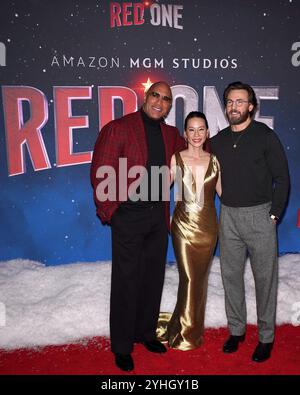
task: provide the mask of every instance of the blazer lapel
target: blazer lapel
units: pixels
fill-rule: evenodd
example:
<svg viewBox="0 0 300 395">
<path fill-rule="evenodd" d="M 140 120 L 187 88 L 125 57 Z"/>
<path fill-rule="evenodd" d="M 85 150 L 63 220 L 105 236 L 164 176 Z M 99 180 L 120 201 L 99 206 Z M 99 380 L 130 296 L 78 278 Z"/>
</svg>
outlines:
<svg viewBox="0 0 300 395">
<path fill-rule="evenodd" d="M 166 158 L 166 163 L 168 167 L 170 164 L 171 157 L 170 150 L 171 149 L 169 139 L 169 134 L 165 124 L 163 122 L 159 125 L 161 125 L 161 129 L 164 142 Z"/>
<path fill-rule="evenodd" d="M 139 112 L 138 110 L 135 124 L 132 125 L 133 131 L 133 133 L 138 143 L 137 145 L 139 148 L 141 161 L 143 162 L 143 165 L 146 165 L 148 157 L 147 151 L 148 152 L 147 148 L 146 135 L 140 111 Z"/>
</svg>

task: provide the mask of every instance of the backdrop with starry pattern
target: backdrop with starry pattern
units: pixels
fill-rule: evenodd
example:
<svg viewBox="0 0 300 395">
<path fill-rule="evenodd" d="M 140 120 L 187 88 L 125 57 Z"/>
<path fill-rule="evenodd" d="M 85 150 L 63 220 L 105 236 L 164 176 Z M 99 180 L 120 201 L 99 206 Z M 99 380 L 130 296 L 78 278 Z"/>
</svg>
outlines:
<svg viewBox="0 0 300 395">
<path fill-rule="evenodd" d="M 72 116 L 87 116 L 88 127 L 73 130 L 73 152 L 91 152 L 99 131 L 99 106 L 97 90 L 99 86 L 125 86 L 135 91 L 138 99 L 137 107 L 141 106 L 145 81 L 166 80 L 171 86 L 182 85 L 193 88 L 199 95 L 199 110 L 203 108 L 203 87 L 213 87 L 221 100 L 224 87 L 232 81 L 241 80 L 255 86 L 276 88 L 279 97 L 261 102 L 260 114 L 273 118 L 274 128 L 281 140 L 288 158 L 292 185 L 288 208 L 278 229 L 280 253 L 300 251 L 300 158 L 300 107 L 300 4 L 298 0 L 258 1 L 174 0 L 119 2 L 87 0 L 38 0 L 14 1 L 2 0 L 1 4 L 0 23 L 0 82 L 3 89 L 0 99 L 0 177 L 1 181 L 0 204 L 0 259 L 29 258 L 50 265 L 81 261 L 111 260 L 110 227 L 103 226 L 96 216 L 89 178 L 90 163 L 59 167 L 57 163 L 55 119 L 59 103 L 55 105 L 54 87 L 91 86 L 91 99 L 72 101 Z M 48 169 L 35 171 L 28 149 L 23 145 L 26 168 L 22 174 L 9 175 L 6 122 L 5 124 L 4 86 L 33 87 L 43 93 L 48 109 L 48 117 L 41 131 L 49 162 Z M 23 123 L 30 119 L 33 110 L 23 101 Z M 182 115 L 178 108 L 175 124 L 182 130 Z M 122 116 L 122 106 L 116 101 L 114 117 Z M 169 242 L 168 261 L 174 261 L 173 249 Z M 140 12 L 144 6 L 144 18 Z"/>
</svg>

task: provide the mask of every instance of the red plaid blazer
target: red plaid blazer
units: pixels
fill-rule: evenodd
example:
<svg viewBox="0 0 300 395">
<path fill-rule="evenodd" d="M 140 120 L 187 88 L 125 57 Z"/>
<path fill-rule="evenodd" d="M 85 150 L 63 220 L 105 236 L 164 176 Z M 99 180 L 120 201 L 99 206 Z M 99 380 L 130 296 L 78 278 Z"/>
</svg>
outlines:
<svg viewBox="0 0 300 395">
<path fill-rule="evenodd" d="M 95 144 L 90 175 L 94 193 L 94 200 L 96 205 L 97 213 L 103 223 L 109 223 L 114 212 L 120 204 L 118 193 L 119 177 L 119 158 L 127 158 L 127 170 L 136 165 L 146 167 L 147 159 L 147 147 L 145 131 L 140 110 L 139 111 L 126 115 L 119 119 L 110 122 L 102 128 Z M 112 166 L 116 173 L 116 200 L 112 201 L 111 200 L 99 201 L 96 195 L 96 190 L 100 182 L 106 179 L 106 176 L 98 178 L 96 176 L 97 171 L 100 166 Z M 169 167 L 172 155 L 177 151 L 183 150 L 186 146 L 183 137 L 181 137 L 177 128 L 168 125 L 162 122 L 161 125 L 162 134 L 165 146 L 166 163 Z M 169 230 L 169 203 L 167 200 L 166 205 L 166 219 Z M 127 177 L 127 192 L 130 185 L 135 179 Z"/>
</svg>

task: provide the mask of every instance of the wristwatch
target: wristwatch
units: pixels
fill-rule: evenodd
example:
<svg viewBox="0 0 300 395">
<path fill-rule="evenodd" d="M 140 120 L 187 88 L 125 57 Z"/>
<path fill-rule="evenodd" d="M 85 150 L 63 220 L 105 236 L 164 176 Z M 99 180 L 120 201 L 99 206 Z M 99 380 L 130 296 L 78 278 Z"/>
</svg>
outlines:
<svg viewBox="0 0 300 395">
<path fill-rule="evenodd" d="M 273 221 L 274 220 L 278 221 L 280 219 L 278 217 L 272 214 L 271 213 L 270 217 Z"/>
</svg>

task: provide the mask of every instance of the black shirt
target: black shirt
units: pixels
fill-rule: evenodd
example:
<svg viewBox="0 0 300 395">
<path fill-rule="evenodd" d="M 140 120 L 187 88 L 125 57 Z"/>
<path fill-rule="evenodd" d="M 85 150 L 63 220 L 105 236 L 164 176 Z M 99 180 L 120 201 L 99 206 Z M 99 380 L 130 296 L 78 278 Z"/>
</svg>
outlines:
<svg viewBox="0 0 300 395">
<path fill-rule="evenodd" d="M 160 125 L 163 119 L 155 120 L 151 118 L 141 109 L 141 113 L 145 130 L 147 147 L 148 158 L 146 166 L 147 174 L 142 180 L 140 185 L 137 189 L 137 193 L 140 195 L 141 189 L 149 192 L 141 198 L 134 202 L 134 196 L 128 200 L 128 203 L 139 204 L 145 204 L 152 201 L 163 201 L 163 196 L 162 192 L 163 188 L 163 179 L 161 173 L 158 178 L 154 176 L 150 169 L 158 173 L 160 167 L 166 165 L 165 147 Z M 159 182 L 154 182 L 151 189 L 151 180 Z M 143 188 L 144 184 L 146 186 L 147 183 L 147 188 Z"/>
<path fill-rule="evenodd" d="M 221 201 L 224 205 L 232 207 L 245 207 L 258 205 L 271 201 L 272 205 L 270 213 L 278 217 L 280 217 L 284 209 L 288 195 L 289 185 L 289 177 L 287 160 L 283 148 L 277 135 L 266 124 L 252 120 L 247 128 L 240 132 L 232 132 L 230 127 L 225 128 L 210 140 L 212 152 L 216 155 L 219 161 L 221 169 L 222 190 Z M 232 147 L 236 142 L 236 148 Z"/>
</svg>

